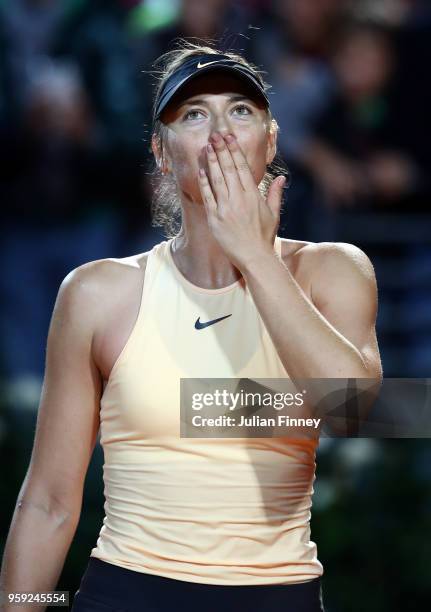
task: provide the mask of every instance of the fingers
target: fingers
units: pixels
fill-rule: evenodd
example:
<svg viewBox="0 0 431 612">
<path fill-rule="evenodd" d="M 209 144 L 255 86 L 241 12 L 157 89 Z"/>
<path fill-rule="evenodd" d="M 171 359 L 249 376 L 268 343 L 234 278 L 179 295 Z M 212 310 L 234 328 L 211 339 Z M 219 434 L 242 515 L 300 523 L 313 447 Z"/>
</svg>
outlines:
<svg viewBox="0 0 431 612">
<path fill-rule="evenodd" d="M 212 144 L 207 144 L 207 153 L 209 173 L 209 177 L 217 202 L 221 203 L 223 201 L 228 200 L 229 192 L 217 155 Z"/>
<path fill-rule="evenodd" d="M 237 141 L 233 135 L 227 135 L 225 140 L 219 133 L 214 133 L 211 137 L 212 142 L 207 145 L 206 150 L 208 162 L 208 172 L 199 173 L 199 182 L 206 207 L 210 210 L 222 209 L 224 205 L 229 200 L 248 189 L 252 190 L 256 189 L 254 178 L 246 159 Z"/>
<path fill-rule="evenodd" d="M 202 167 L 199 170 L 199 184 L 203 200 L 207 213 L 209 217 L 217 212 L 217 203 L 214 197 L 214 195 L 207 176 L 205 171 Z"/>
<path fill-rule="evenodd" d="M 214 154 L 210 153 L 209 158 L 210 173 L 213 169 L 214 171 L 215 180 L 226 190 L 228 195 L 233 195 L 243 189 L 235 162 L 232 157 L 230 149 L 227 144 L 227 141 L 217 132 L 211 136 L 212 144 L 215 152 Z M 224 186 L 221 180 L 221 176 L 224 180 Z"/>
<path fill-rule="evenodd" d="M 256 189 L 256 185 L 255 180 L 247 161 L 236 138 L 230 134 L 226 138 L 227 146 L 232 159 L 235 165 L 238 177 L 244 191 Z"/>
</svg>

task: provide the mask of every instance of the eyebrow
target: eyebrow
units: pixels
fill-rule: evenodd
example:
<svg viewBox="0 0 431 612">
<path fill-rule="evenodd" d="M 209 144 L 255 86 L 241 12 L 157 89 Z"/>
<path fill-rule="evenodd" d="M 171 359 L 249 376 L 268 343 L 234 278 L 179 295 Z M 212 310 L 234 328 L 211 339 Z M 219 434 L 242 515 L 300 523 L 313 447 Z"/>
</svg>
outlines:
<svg viewBox="0 0 431 612">
<path fill-rule="evenodd" d="M 192 99 L 188 101 L 185 101 L 179 104 L 178 108 L 180 108 L 184 106 L 188 106 L 196 104 L 208 105 L 208 104 L 205 100 L 200 98 L 195 98 L 197 99 Z M 234 95 L 229 97 L 228 102 L 232 102 L 237 101 L 246 100 L 252 103 L 253 103 L 253 100 L 247 96 L 243 95 Z"/>
</svg>

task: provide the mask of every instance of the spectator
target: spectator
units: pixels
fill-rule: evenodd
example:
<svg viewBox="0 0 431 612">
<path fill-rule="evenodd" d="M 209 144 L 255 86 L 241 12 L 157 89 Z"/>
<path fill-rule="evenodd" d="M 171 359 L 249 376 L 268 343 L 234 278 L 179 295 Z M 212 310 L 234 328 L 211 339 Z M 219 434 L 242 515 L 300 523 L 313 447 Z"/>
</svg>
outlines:
<svg viewBox="0 0 431 612">
<path fill-rule="evenodd" d="M 40 69 L 29 90 L 21 126 L 4 127 L 2 153 L 1 176 L 4 228 L 0 249 L 2 272 L 0 279 L 1 308 L 0 313 L 0 330 L 3 373 L 12 383 L 29 378 L 41 381 L 44 367 L 44 349 L 49 320 L 59 283 L 70 270 L 83 262 L 115 254 L 117 243 L 116 217 L 110 206 L 109 168 L 107 158 L 98 140 L 90 107 L 77 70 L 72 66 L 47 62 L 44 71 Z"/>
<path fill-rule="evenodd" d="M 369 22 L 355 22 L 345 29 L 335 41 L 332 63 L 338 82 L 337 93 L 316 121 L 314 134 L 303 154 L 304 165 L 311 172 L 317 188 L 308 211 L 311 235 L 321 240 L 354 240 L 358 247 L 374 233 L 374 253 L 367 249 L 375 264 L 379 287 L 380 319 L 377 325 L 387 376 L 404 376 L 429 371 L 430 354 L 424 343 L 429 325 L 428 309 L 424 308 L 424 295 L 429 295 L 427 276 L 420 277 L 420 269 L 425 270 L 429 257 L 429 245 L 419 245 L 420 236 L 407 238 L 411 213 L 427 210 L 430 190 L 426 148 L 428 127 L 424 105 L 429 87 L 417 81 L 424 57 L 418 54 L 419 63 L 409 62 L 414 71 L 410 78 L 401 79 L 396 44 L 392 30 Z M 391 213 L 405 214 L 406 223 L 391 223 Z M 369 217 L 374 212 L 385 213 L 386 223 L 377 224 L 380 216 Z M 408 240 L 418 242 L 417 247 L 408 244 Z"/>
<path fill-rule="evenodd" d="M 98 131 L 110 160 L 110 172 L 108 181 L 111 193 L 122 219 L 120 252 L 129 252 L 135 242 L 137 249 L 145 249 L 152 239 L 151 231 L 146 235 L 150 220 L 150 207 L 146 205 L 147 187 L 143 168 L 146 152 L 143 144 L 145 116 L 140 106 L 138 77 L 141 69 L 134 63 L 127 31 L 127 20 L 136 1 L 110 0 L 96 0 L 84 4 L 80 11 L 76 10 L 60 32 L 54 46 L 55 57 L 71 59 L 79 68 L 85 90 L 94 113 Z"/>
<path fill-rule="evenodd" d="M 298 161 L 301 157 L 305 144 L 310 136 L 311 126 L 332 95 L 334 87 L 334 79 L 329 63 L 329 44 L 344 13 L 346 2 L 342 0 L 274 0 L 272 16 L 262 26 L 253 39 L 252 58 L 255 63 L 261 64 L 268 73 L 272 86 L 271 106 L 280 126 L 278 141 L 279 150 L 291 170 L 292 182 L 288 195 L 288 207 L 282 216 L 281 231 L 285 226 L 287 217 L 287 233 L 290 238 L 302 238 L 307 235 L 307 211 L 306 206 L 311 197 L 311 184 L 309 178 Z"/>
<path fill-rule="evenodd" d="M 57 0 L 6 0 L 0 4 L 0 37 L 2 50 L 4 79 L 7 86 L 8 97 L 8 109 L 11 114 L 18 117 L 25 104 L 32 76 L 40 70 L 58 29 L 67 12 L 68 3 Z"/>
<path fill-rule="evenodd" d="M 273 84 L 273 98 L 271 103 L 280 125 L 279 146 L 289 162 L 295 161 L 301 151 L 313 119 L 321 110 L 332 92 L 333 80 L 328 63 L 329 43 L 343 12 L 345 4 L 344 0 L 275 0 L 273 9 L 274 13 L 271 20 L 254 37 L 252 55 L 254 61 L 261 64 L 270 75 L 270 79 Z"/>
<path fill-rule="evenodd" d="M 137 147 L 137 132 L 140 122 L 136 84 L 136 71 L 131 58 L 131 50 L 125 27 L 126 18 L 131 7 L 119 0 L 94 0 L 84 3 L 80 10 L 76 10 L 68 19 L 63 21 L 62 27 L 52 45 L 52 50 L 55 56 L 72 60 L 79 67 L 84 86 L 108 144 L 113 149 L 120 147 L 124 150 Z"/>
<path fill-rule="evenodd" d="M 395 56 L 392 37 L 386 28 L 368 23 L 356 22 L 344 30 L 336 40 L 332 61 L 338 84 L 337 93 L 316 121 L 314 134 L 303 154 L 304 165 L 310 170 L 323 195 L 323 202 L 328 208 L 342 207 L 380 208 L 404 210 L 407 204 L 410 211 L 414 202 L 419 203 L 425 184 L 424 174 L 413 150 L 406 146 L 402 124 L 414 123 L 414 117 L 405 117 L 391 101 L 394 95 L 391 77 L 395 67 Z"/>
</svg>

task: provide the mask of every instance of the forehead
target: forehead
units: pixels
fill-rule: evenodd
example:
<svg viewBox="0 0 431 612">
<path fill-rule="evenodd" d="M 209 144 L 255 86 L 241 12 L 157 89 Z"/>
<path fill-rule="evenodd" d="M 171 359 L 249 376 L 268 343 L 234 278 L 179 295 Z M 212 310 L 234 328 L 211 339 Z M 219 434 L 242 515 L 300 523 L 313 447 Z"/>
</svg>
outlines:
<svg viewBox="0 0 431 612">
<path fill-rule="evenodd" d="M 246 96 L 259 107 L 264 109 L 265 105 L 261 97 L 257 94 L 252 86 L 243 79 L 226 71 L 220 70 L 213 70 L 210 72 L 193 78 L 180 89 L 173 97 L 165 110 L 166 116 L 178 109 L 180 106 L 194 97 L 203 94 L 225 95 L 233 93 L 237 93 Z"/>
</svg>

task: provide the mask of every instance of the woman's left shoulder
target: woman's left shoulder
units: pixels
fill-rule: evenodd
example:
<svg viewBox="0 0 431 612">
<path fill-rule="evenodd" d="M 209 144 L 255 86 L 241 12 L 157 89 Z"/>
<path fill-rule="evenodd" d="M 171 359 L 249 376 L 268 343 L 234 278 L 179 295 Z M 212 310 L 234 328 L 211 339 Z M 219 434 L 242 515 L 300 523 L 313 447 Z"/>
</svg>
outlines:
<svg viewBox="0 0 431 612">
<path fill-rule="evenodd" d="M 354 244 L 342 242 L 322 242 L 320 243 L 311 243 L 308 250 L 311 256 L 325 264 L 344 269 L 352 268 L 365 273 L 374 273 L 374 268 L 372 263 L 367 254 L 361 248 Z"/>
<path fill-rule="evenodd" d="M 342 242 L 319 242 L 303 241 L 281 238 L 281 256 L 284 262 L 295 270 L 302 270 L 309 278 L 318 272 L 320 277 L 333 278 L 348 275 L 367 277 L 370 281 L 375 278 L 374 267 L 366 253 L 360 248 L 354 244 Z"/>
</svg>

